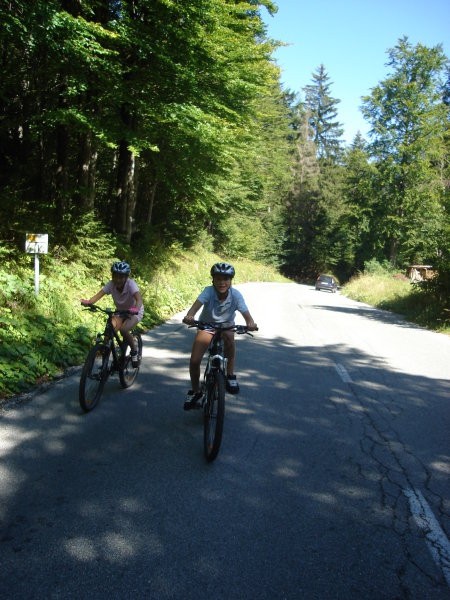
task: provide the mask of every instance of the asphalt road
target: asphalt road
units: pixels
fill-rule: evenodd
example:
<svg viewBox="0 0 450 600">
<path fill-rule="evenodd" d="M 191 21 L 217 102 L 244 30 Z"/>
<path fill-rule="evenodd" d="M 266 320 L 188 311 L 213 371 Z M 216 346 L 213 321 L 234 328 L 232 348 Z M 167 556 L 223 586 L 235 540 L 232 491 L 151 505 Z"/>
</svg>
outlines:
<svg viewBox="0 0 450 600">
<path fill-rule="evenodd" d="M 207 465 L 202 454 L 201 412 L 181 410 L 187 388 L 187 365 L 194 332 L 182 325 L 180 315 L 145 336 L 143 365 L 135 386 L 121 391 L 117 377 L 109 381 L 100 404 L 88 416 L 81 413 L 77 397 L 79 372 L 56 383 L 20 403 L 11 403 L 0 411 L 0 599 L 8 599 L 128 598 L 201 600 L 328 599 L 450 599 L 450 338 L 418 328 L 397 317 L 336 295 L 295 284 L 248 284 L 240 287 L 260 328 L 253 339 L 243 336 L 237 340 L 237 371 L 241 389 L 239 396 L 228 396 L 223 444 L 216 462 Z"/>
</svg>

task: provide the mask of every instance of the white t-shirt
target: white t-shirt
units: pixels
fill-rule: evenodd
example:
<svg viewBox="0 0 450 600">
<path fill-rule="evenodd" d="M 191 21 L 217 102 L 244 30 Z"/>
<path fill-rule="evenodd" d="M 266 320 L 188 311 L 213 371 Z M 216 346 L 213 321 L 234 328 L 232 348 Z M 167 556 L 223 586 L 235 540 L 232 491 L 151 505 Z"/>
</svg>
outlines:
<svg viewBox="0 0 450 600">
<path fill-rule="evenodd" d="M 224 300 L 220 300 L 214 286 L 208 286 L 202 291 L 198 297 L 198 301 L 204 305 L 200 316 L 200 320 L 206 322 L 220 323 L 226 325 L 230 325 L 234 324 L 236 310 L 242 313 L 249 311 L 242 294 L 237 290 L 230 287 L 227 296 Z"/>
</svg>

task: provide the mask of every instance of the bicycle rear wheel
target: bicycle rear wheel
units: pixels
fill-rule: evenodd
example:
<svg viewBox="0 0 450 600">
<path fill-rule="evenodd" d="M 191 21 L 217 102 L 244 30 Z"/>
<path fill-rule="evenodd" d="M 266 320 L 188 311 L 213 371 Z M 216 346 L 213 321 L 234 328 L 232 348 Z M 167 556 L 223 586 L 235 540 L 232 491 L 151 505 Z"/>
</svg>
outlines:
<svg viewBox="0 0 450 600">
<path fill-rule="evenodd" d="M 206 383 L 206 392 L 207 396 L 204 408 L 204 454 L 207 461 L 210 462 L 216 458 L 220 448 L 223 430 L 225 405 L 225 378 L 223 372 L 214 372 L 210 374 Z"/>
<path fill-rule="evenodd" d="M 127 345 L 125 354 L 122 357 L 119 362 L 119 375 L 120 383 L 123 388 L 128 388 L 133 384 L 138 374 L 140 367 L 133 367 L 132 364 L 130 351 L 130 347 Z M 139 356 L 142 357 L 142 347 L 143 347 L 141 335 L 138 331 L 132 331 L 132 334 L 135 340 Z"/>
<path fill-rule="evenodd" d="M 90 349 L 81 373 L 79 388 L 79 402 L 82 409 L 86 412 L 91 411 L 97 404 L 101 396 L 104 386 L 109 374 L 109 361 L 111 354 L 110 348 L 102 344 L 96 344 Z"/>
</svg>

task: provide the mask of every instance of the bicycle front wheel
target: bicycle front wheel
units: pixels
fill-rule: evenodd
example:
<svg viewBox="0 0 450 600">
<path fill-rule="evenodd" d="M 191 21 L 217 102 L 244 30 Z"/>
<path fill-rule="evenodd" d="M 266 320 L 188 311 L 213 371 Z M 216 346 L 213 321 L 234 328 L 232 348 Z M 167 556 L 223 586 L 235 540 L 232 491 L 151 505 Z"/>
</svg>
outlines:
<svg viewBox="0 0 450 600">
<path fill-rule="evenodd" d="M 130 351 L 130 347 L 127 345 L 125 354 L 120 358 L 119 375 L 120 383 L 123 388 L 128 388 L 133 384 L 138 374 L 140 367 L 133 367 L 132 364 Z M 142 347 L 143 347 L 141 335 L 138 331 L 131 331 L 135 341 L 139 357 L 142 357 Z"/>
<path fill-rule="evenodd" d="M 225 378 L 223 372 L 213 372 L 210 375 L 206 384 L 206 392 L 207 396 L 204 408 L 204 454 L 207 461 L 210 462 L 216 458 L 220 448 L 222 437 L 224 420 L 225 404 Z"/>
<path fill-rule="evenodd" d="M 89 412 L 97 405 L 102 393 L 104 386 L 109 374 L 109 360 L 111 353 L 110 348 L 102 344 L 96 344 L 90 349 L 81 373 L 79 389 L 79 402 L 81 407 L 85 412 Z"/>
</svg>

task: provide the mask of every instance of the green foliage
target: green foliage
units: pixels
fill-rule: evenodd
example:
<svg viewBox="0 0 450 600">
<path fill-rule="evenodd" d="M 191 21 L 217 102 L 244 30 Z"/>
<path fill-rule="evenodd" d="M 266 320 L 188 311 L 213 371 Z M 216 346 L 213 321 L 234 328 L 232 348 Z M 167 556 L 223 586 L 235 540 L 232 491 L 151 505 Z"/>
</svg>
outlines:
<svg viewBox="0 0 450 600">
<path fill-rule="evenodd" d="M 71 237 L 67 240 L 67 244 L 58 246 L 53 250 L 60 260 L 72 263 L 75 261 L 83 266 L 83 270 L 86 269 L 89 274 L 100 278 L 105 272 L 105 266 L 117 252 L 120 253 L 119 241 L 115 239 L 111 233 L 107 231 L 105 226 L 96 216 L 93 212 L 89 212 L 82 215 L 75 219 L 73 223 Z"/>
<path fill-rule="evenodd" d="M 238 203 L 242 207 L 257 196 L 272 204 L 280 199 L 268 196 L 284 171 L 279 160 L 286 155 L 284 137 L 287 128 L 279 82 L 279 70 L 273 63 L 271 55 L 277 45 L 266 39 L 260 10 L 276 11 L 273 2 L 234 3 L 222 0 L 175 2 L 102 3 L 89 1 L 64 4 L 39 0 L 31 3 L 18 0 L 0 9 L 3 26 L 0 42 L 4 64 L 0 89 L 3 120 L 0 129 L 0 194 L 0 236 L 13 234 L 16 243 L 26 229 L 48 231 L 55 246 L 73 260 L 72 247 L 92 255 L 92 270 L 100 271 L 102 247 L 95 247 L 94 220 L 101 219 L 108 230 L 119 234 L 126 246 L 149 227 L 158 232 L 168 247 L 175 241 L 190 246 L 200 228 L 206 228 Z M 84 247 L 76 242 L 82 237 L 89 243 Z M 270 169 L 272 155 L 277 168 Z"/>
<path fill-rule="evenodd" d="M 392 265 L 387 259 L 381 262 L 375 259 L 370 260 L 365 262 L 364 265 L 364 274 L 369 275 L 379 276 L 392 274 L 392 273 L 397 271 L 395 269 Z"/>
<path fill-rule="evenodd" d="M 375 171 L 372 184 L 376 197 L 376 211 L 371 212 L 372 229 L 377 232 L 378 245 L 393 264 L 406 264 L 417 261 L 428 262 L 442 250 L 442 238 L 444 221 L 442 167 L 446 151 L 444 134 L 448 125 L 448 108 L 442 101 L 443 80 L 448 62 L 440 45 L 430 49 L 421 44 L 413 45 L 404 37 L 388 53 L 392 71 L 388 77 L 372 90 L 372 94 L 364 99 L 363 113 L 372 126 L 373 140 L 368 149 L 375 162 Z"/>
<path fill-rule="evenodd" d="M 251 259 L 256 260 L 263 254 L 264 250 L 270 242 L 268 237 L 268 233 L 260 220 L 244 215 L 232 214 L 218 223 L 218 232 L 216 236 L 218 249 L 221 254 L 228 256 L 233 259 L 245 257 Z"/>
</svg>

